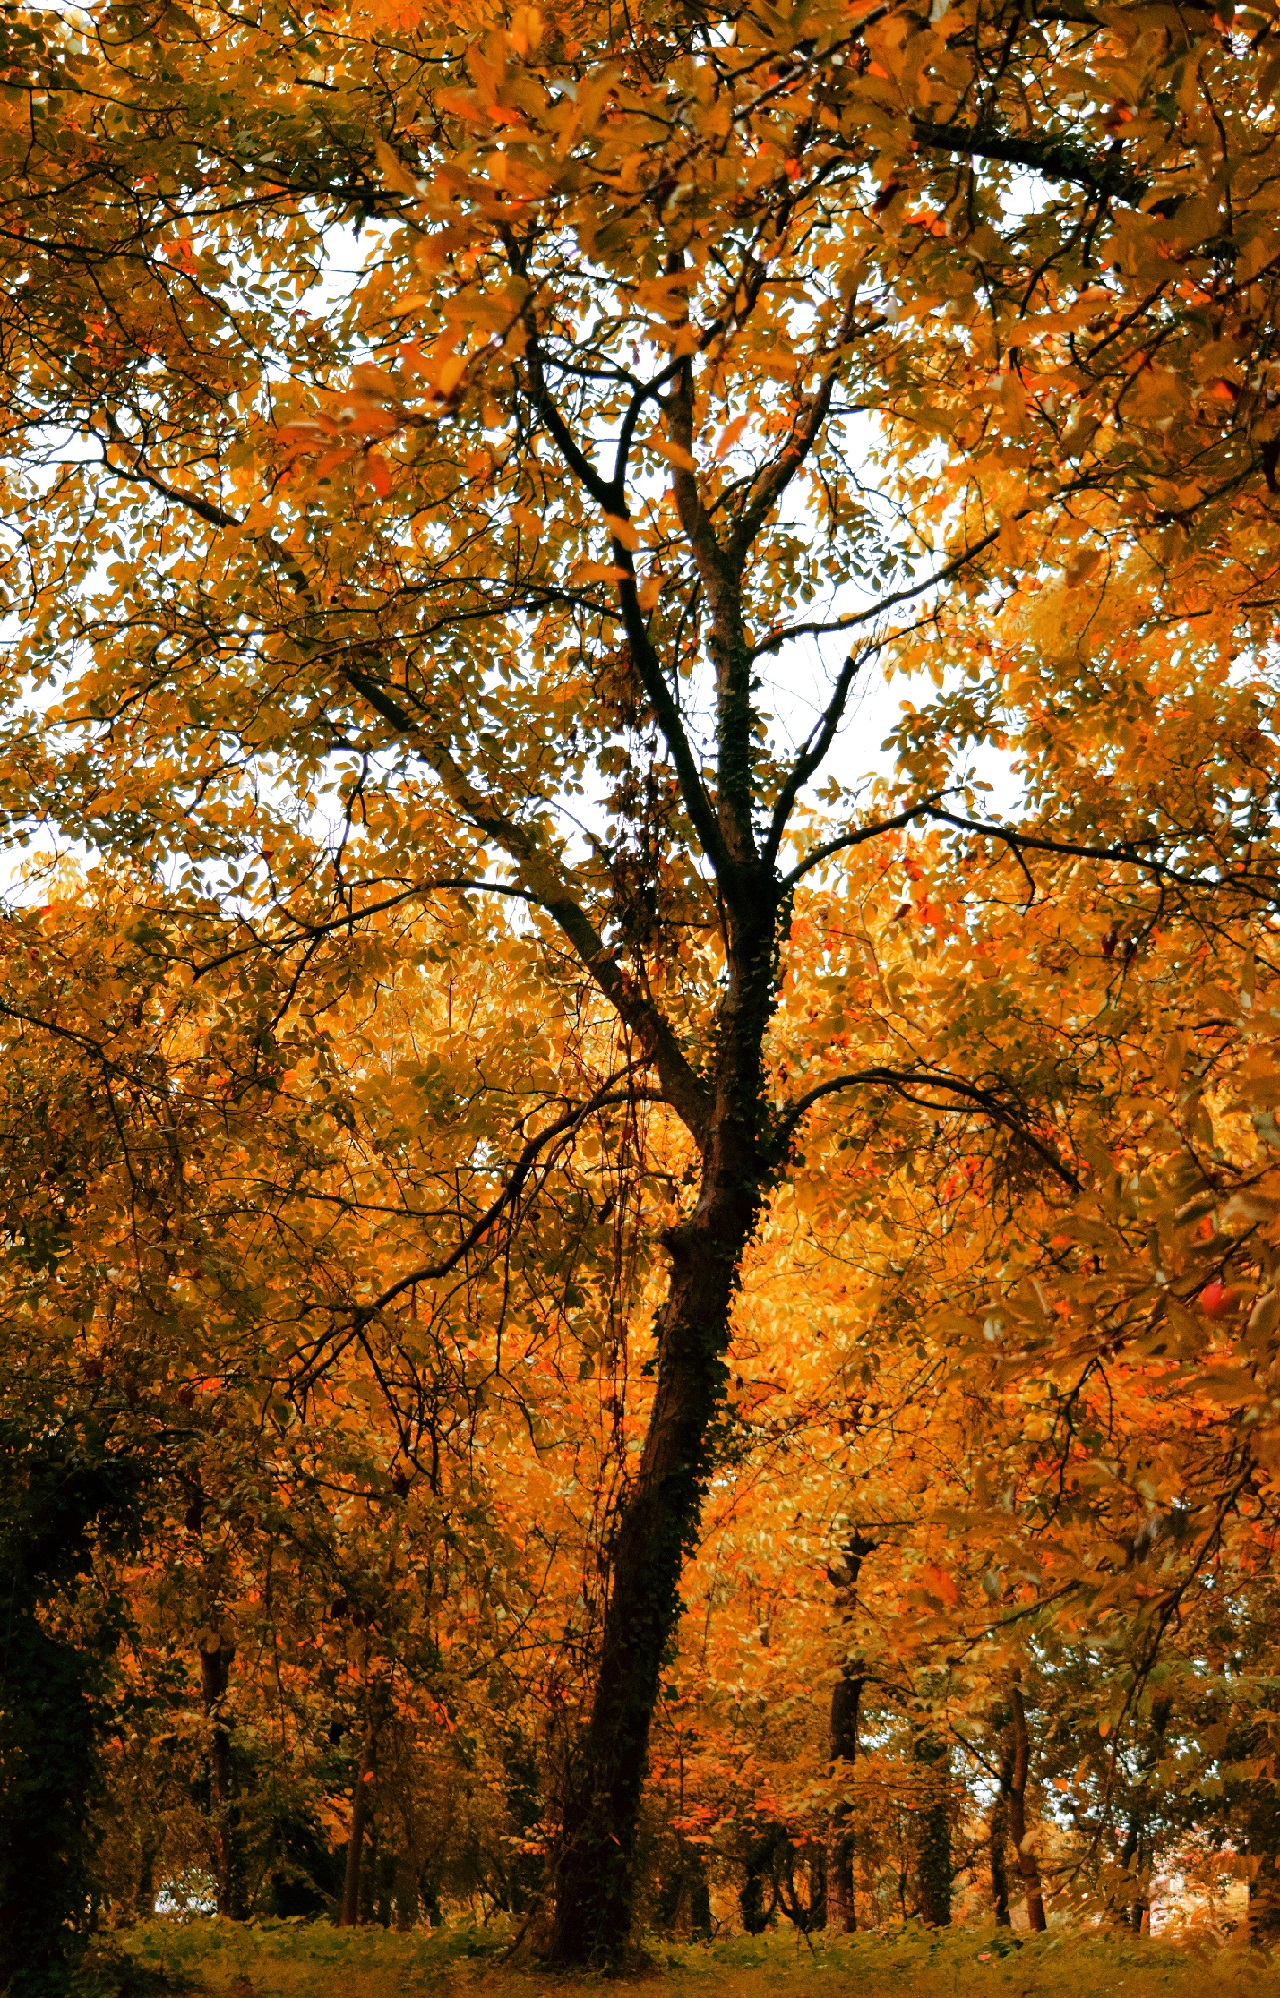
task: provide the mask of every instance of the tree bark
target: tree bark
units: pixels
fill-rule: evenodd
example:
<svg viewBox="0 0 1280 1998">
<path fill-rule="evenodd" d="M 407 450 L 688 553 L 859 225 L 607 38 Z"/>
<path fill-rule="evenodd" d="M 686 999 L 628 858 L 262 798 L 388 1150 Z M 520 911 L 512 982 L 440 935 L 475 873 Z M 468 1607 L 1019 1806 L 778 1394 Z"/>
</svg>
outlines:
<svg viewBox="0 0 1280 1998">
<path fill-rule="evenodd" d="M 721 1008 L 714 1099 L 706 1130 L 699 1200 L 692 1216 L 664 1238 L 673 1262 L 668 1292 L 659 1320 L 657 1391 L 635 1483 L 622 1502 L 610 1553 L 611 1588 L 603 1621 L 600 1660 L 591 1714 L 568 1778 L 556 1875 L 556 1910 L 549 1958 L 558 1965 L 615 1963 L 625 1952 L 630 1929 L 635 1832 L 660 1668 L 680 1615 L 679 1585 L 683 1562 L 695 1538 L 708 1468 L 707 1437 L 723 1392 L 730 1312 L 744 1252 L 758 1220 L 767 1173 L 762 1141 L 761 1048 L 774 1001 L 773 944 L 778 892 L 773 874 L 759 870 L 759 893 L 745 938 L 739 897 L 738 934 L 730 937 L 728 990 Z"/>
<path fill-rule="evenodd" d="M 212 1723 L 209 1758 L 210 1810 L 213 1827 L 217 1913 L 240 1920 L 245 1915 L 239 1858 L 230 1735 L 224 1716 L 223 1701 L 228 1688 L 230 1667 L 235 1657 L 234 1641 L 212 1632 L 201 1641 L 201 1688 L 205 1713 Z"/>
<path fill-rule="evenodd" d="M 839 1933 L 856 1932 L 855 1851 L 856 1834 L 850 1804 L 843 1800 L 832 1813 L 827 1892 L 827 1926 Z M 867 1677 L 846 1666 L 832 1693 L 830 1723 L 830 1755 L 833 1762 L 854 1763 L 857 1751 L 860 1704 Z"/>
<path fill-rule="evenodd" d="M 1008 1796 L 1008 1824 L 1023 1885 L 1029 1928 L 1034 1932 L 1045 1932 L 1047 1924 L 1038 1860 L 1030 1845 L 1026 1821 L 1025 1800 L 1030 1758 L 1025 1706 L 1021 1685 L 1015 1681 L 1011 1691 L 1011 1705 L 1014 1754 Z"/>
<path fill-rule="evenodd" d="M 347 1847 L 342 1905 L 339 1920 L 339 1926 L 354 1926 L 360 1924 L 361 1910 L 362 1859 L 369 1814 L 370 1793 L 376 1770 L 377 1734 L 375 1720 L 371 1717 L 367 1725 L 353 1795 L 351 1827 Z"/>
</svg>

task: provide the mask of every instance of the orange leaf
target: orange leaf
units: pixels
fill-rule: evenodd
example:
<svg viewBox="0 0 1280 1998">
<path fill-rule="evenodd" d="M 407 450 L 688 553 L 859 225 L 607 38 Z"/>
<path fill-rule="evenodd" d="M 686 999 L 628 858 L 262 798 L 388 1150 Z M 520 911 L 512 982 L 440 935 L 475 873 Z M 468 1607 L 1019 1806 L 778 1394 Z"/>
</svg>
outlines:
<svg viewBox="0 0 1280 1998">
<path fill-rule="evenodd" d="M 935 1563 L 927 1562 L 922 1567 L 922 1574 L 927 1590 L 949 1607 L 955 1607 L 960 1599 L 960 1591 L 952 1576 Z"/>
</svg>

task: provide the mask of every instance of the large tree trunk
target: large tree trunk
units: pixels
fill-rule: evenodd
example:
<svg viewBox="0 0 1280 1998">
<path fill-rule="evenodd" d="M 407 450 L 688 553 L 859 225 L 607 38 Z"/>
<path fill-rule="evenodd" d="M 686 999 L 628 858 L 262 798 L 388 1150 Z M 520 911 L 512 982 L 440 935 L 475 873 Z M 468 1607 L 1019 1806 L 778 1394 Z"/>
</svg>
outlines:
<svg viewBox="0 0 1280 1998">
<path fill-rule="evenodd" d="M 213 1631 L 200 1642 L 202 1701 L 211 1726 L 209 1761 L 210 1809 L 213 1828 L 217 1909 L 219 1914 L 241 1920 L 245 1912 L 231 1753 L 231 1740 L 223 1705 L 235 1652 L 234 1642 Z"/>
<path fill-rule="evenodd" d="M 1011 1702 L 1014 1755 L 1008 1797 L 1008 1823 L 1024 1891 L 1029 1928 L 1034 1932 L 1043 1932 L 1047 1927 L 1040 1873 L 1037 1858 L 1029 1843 L 1025 1806 L 1026 1787 L 1029 1770 L 1029 1739 L 1021 1684 L 1014 1683 L 1011 1693 Z"/>
<path fill-rule="evenodd" d="M 679 1583 L 684 1559 L 696 1536 L 708 1465 L 707 1438 L 723 1392 L 730 1312 L 744 1252 L 758 1220 L 767 1170 L 762 1151 L 761 1046 L 774 1001 L 772 957 L 776 891 L 771 876 L 762 880 L 752 932 L 730 943 L 729 987 L 720 1013 L 715 1092 L 704 1137 L 700 1196 L 693 1214 L 664 1238 L 673 1262 L 668 1294 L 659 1319 L 657 1388 L 638 1473 L 621 1506 L 611 1550 L 611 1589 L 604 1616 L 598 1674 L 591 1715 L 567 1778 L 550 1960 L 561 1965 L 616 1962 L 626 1948 L 630 1927 L 635 1833 L 660 1669 L 680 1616 Z"/>
<path fill-rule="evenodd" d="M 754 1221 L 754 1202 L 733 1187 L 702 1204 L 698 1217 L 669 1242 L 676 1265 L 659 1327 L 659 1385 L 635 1487 L 623 1506 L 612 1553 L 612 1589 L 604 1620 L 601 1657 L 592 1714 L 568 1785 L 558 1872 L 552 1959 L 565 1964 L 611 1961 L 625 1944 L 630 1924 L 634 1836 L 662 1658 L 677 1624 L 682 1563 L 697 1524 L 706 1469 L 706 1437 L 720 1397 L 729 1309 L 741 1254 Z"/>
</svg>

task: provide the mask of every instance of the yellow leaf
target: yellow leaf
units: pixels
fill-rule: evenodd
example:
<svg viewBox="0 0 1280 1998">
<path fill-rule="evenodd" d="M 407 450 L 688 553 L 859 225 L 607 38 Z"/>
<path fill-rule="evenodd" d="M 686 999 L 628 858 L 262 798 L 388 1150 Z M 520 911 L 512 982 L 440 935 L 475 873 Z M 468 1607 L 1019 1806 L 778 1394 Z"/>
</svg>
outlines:
<svg viewBox="0 0 1280 1998">
<path fill-rule="evenodd" d="M 653 433 L 646 441 L 648 447 L 672 464 L 683 470 L 696 471 L 697 467 L 694 459 L 685 449 L 657 433 Z"/>
</svg>

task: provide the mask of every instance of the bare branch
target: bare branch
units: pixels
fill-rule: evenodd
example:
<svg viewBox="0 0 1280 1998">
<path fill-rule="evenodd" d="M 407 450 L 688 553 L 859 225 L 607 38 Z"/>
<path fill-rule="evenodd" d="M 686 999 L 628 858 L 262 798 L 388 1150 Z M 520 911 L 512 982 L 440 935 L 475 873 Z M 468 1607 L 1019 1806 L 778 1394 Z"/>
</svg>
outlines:
<svg viewBox="0 0 1280 1998">
<path fill-rule="evenodd" d="M 489 881 L 472 877 L 457 876 L 439 878 L 413 886 L 392 897 L 346 911 L 340 916 L 321 923 L 310 923 L 299 917 L 292 917 L 294 927 L 286 934 L 268 937 L 254 935 L 250 942 L 236 946 L 197 966 L 192 975 L 196 981 L 234 961 L 261 951 L 280 953 L 303 941 L 313 942 L 416 900 L 447 890 L 486 892 L 530 902 L 534 899 L 529 891 L 517 884 Z"/>
<path fill-rule="evenodd" d="M 878 642 L 872 641 L 861 649 L 849 653 L 844 662 L 827 707 L 795 761 L 776 802 L 762 856 L 769 866 L 773 864 L 798 794 L 803 786 L 821 767 L 831 747 L 846 709 L 853 683 L 860 669 L 878 649 Z"/>
<path fill-rule="evenodd" d="M 515 1204 L 540 1154 L 551 1142 L 576 1130 L 590 1116 L 602 1109 L 638 1100 L 656 1102 L 666 1100 L 660 1092 L 632 1088 L 616 1090 L 616 1076 L 586 1102 L 571 1109 L 528 1141 L 500 1192 L 464 1235 L 460 1243 L 437 1263 L 419 1267 L 390 1285 L 376 1298 L 353 1309 L 351 1315 L 357 1333 L 399 1297 L 418 1284 L 441 1280 L 463 1262 L 506 1210 Z M 637 1064 L 631 1064 L 622 1074 L 631 1073 Z"/>
</svg>

